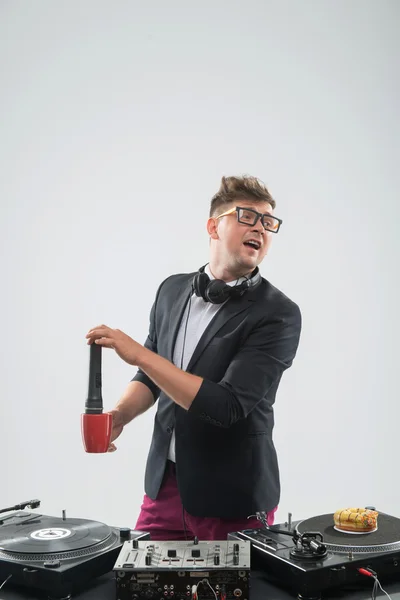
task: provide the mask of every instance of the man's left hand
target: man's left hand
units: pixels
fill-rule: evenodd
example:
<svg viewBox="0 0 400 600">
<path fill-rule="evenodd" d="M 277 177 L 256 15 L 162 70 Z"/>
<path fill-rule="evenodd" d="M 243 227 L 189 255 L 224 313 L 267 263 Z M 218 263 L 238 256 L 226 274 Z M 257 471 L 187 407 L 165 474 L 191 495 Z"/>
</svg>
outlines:
<svg viewBox="0 0 400 600">
<path fill-rule="evenodd" d="M 140 352 L 144 350 L 144 347 L 119 329 L 113 329 L 103 324 L 92 328 L 87 334 L 88 344 L 96 343 L 98 345 L 114 349 L 119 356 L 126 362 L 131 365 L 137 365 L 137 362 Z"/>
</svg>

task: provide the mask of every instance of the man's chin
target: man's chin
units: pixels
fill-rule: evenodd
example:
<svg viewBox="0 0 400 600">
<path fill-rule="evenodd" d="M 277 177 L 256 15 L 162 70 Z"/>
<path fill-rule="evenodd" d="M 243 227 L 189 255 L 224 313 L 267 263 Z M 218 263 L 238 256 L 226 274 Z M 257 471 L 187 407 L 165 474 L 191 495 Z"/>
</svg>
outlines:
<svg viewBox="0 0 400 600">
<path fill-rule="evenodd" d="M 262 258 L 260 257 L 258 252 L 255 252 L 251 254 L 246 256 L 247 255 L 240 255 L 239 259 L 243 266 L 247 266 L 254 269 L 261 262 Z"/>
<path fill-rule="evenodd" d="M 238 261 L 240 265 L 240 270 L 246 273 L 251 273 L 258 265 L 261 261 L 258 260 L 254 258 L 249 259 L 251 258 L 244 259 L 242 257 L 240 261 Z"/>
</svg>

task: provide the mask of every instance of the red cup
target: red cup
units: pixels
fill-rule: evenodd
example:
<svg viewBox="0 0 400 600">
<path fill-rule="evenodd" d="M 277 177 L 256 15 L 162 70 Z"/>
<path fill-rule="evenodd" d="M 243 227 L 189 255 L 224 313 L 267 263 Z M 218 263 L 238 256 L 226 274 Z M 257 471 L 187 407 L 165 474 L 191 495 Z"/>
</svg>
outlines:
<svg viewBox="0 0 400 600">
<path fill-rule="evenodd" d="M 88 414 L 81 414 L 81 428 L 83 444 L 86 452 L 89 453 L 103 453 L 107 452 L 110 444 L 112 429 L 112 413 Z"/>
</svg>

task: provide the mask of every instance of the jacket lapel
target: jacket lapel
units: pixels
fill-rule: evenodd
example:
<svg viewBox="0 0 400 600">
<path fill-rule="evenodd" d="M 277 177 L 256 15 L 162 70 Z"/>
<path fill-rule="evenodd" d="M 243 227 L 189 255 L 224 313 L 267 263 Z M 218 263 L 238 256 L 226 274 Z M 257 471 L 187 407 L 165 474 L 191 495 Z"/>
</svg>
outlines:
<svg viewBox="0 0 400 600">
<path fill-rule="evenodd" d="M 179 328 L 184 311 L 192 291 L 191 286 L 191 278 L 189 282 L 185 282 L 177 289 L 176 300 L 170 313 L 169 324 L 169 332 L 167 348 L 167 354 L 166 358 L 172 362 L 173 362 L 173 353 Z"/>
<path fill-rule="evenodd" d="M 249 309 L 252 305 L 253 299 L 247 294 L 243 297 L 235 300 L 229 299 L 226 303 L 215 315 L 205 330 L 199 341 L 187 366 L 187 371 L 190 371 L 198 360 L 210 342 L 223 325 L 224 325 L 232 318 L 238 314 Z"/>
</svg>

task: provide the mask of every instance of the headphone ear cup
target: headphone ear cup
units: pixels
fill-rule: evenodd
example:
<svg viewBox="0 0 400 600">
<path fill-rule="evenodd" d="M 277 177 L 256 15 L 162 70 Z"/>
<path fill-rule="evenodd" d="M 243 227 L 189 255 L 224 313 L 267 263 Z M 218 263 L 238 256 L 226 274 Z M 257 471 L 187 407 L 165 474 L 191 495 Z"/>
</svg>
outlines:
<svg viewBox="0 0 400 600">
<path fill-rule="evenodd" d="M 198 272 L 193 279 L 193 286 L 195 294 L 199 297 L 202 297 L 207 302 L 206 292 L 207 286 L 210 280 L 207 274 L 203 272 Z"/>
<path fill-rule="evenodd" d="M 225 282 L 221 280 L 216 279 L 210 281 L 205 291 L 206 299 L 210 302 L 214 304 L 221 304 L 227 300 L 230 297 L 232 288 L 225 283 Z"/>
</svg>

